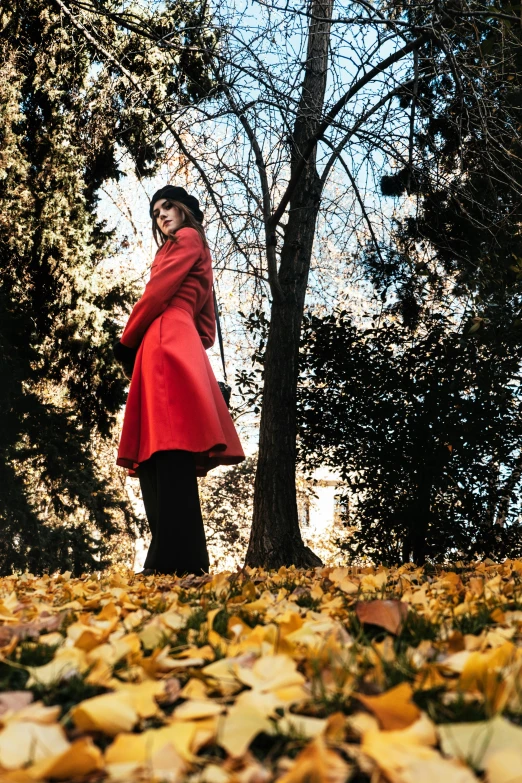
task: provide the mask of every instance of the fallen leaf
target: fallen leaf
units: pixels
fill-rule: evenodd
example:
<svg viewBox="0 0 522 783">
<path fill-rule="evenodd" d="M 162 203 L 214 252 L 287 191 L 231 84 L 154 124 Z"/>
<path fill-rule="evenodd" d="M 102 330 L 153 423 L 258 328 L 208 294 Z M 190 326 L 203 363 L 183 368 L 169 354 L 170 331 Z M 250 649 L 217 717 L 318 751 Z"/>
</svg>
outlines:
<svg viewBox="0 0 522 783">
<path fill-rule="evenodd" d="M 395 600 L 375 600 L 371 601 L 356 602 L 355 610 L 356 614 L 361 624 L 371 624 L 383 628 L 396 636 L 401 629 L 408 612 L 408 604 Z"/>
<path fill-rule="evenodd" d="M 165 691 L 164 686 L 164 681 L 145 681 L 141 683 L 123 683 L 115 679 L 111 681 L 111 685 L 117 693 L 129 695 L 131 705 L 139 717 L 144 718 L 149 718 L 159 714 L 161 712 L 156 699 L 160 700 L 163 696 Z"/>
<path fill-rule="evenodd" d="M 327 747 L 323 737 L 318 736 L 305 747 L 298 755 L 293 766 L 288 772 L 278 779 L 278 783 L 344 783 L 349 777 L 351 768 L 338 753 Z"/>
<path fill-rule="evenodd" d="M 80 674 L 86 671 L 89 665 L 84 651 L 78 648 L 74 647 L 72 648 L 63 648 L 57 651 L 53 659 L 47 664 L 40 666 L 28 666 L 27 669 L 30 674 L 29 679 L 26 684 L 27 688 L 37 685 L 48 687 L 55 684 L 72 675 Z"/>
<path fill-rule="evenodd" d="M 101 731 L 113 737 L 121 732 L 128 732 L 134 727 L 138 720 L 138 713 L 133 705 L 131 695 L 125 691 L 120 692 L 104 694 L 81 702 L 71 710 L 71 716 L 77 727 L 83 731 Z"/>
<path fill-rule="evenodd" d="M 116 765 L 124 763 L 141 763 L 145 761 L 168 744 L 172 744 L 178 754 L 187 761 L 193 761 L 193 756 L 191 749 L 192 743 L 197 730 L 196 722 L 184 722 L 180 721 L 159 729 L 150 729 L 139 734 L 129 733 L 120 733 L 105 752 L 105 761 L 107 765 Z"/>
<path fill-rule="evenodd" d="M 480 770 L 485 769 L 491 756 L 500 752 L 509 751 L 522 748 L 522 729 L 501 716 L 497 716 L 490 720 L 471 723 L 440 724 L 437 728 L 443 752 L 447 755 L 471 762 L 474 767 Z"/>
<path fill-rule="evenodd" d="M 237 665 L 232 668 L 238 680 L 254 689 L 262 692 L 273 691 L 290 686 L 301 685 L 305 682 L 305 677 L 296 669 L 297 663 L 289 655 L 261 656 L 251 668 Z"/>
<path fill-rule="evenodd" d="M 74 778 L 88 775 L 104 768 L 103 755 L 99 748 L 93 743 L 91 738 L 85 737 L 75 741 L 65 750 L 60 754 L 44 760 L 30 767 L 28 771 L 32 778 L 38 779 L 51 778 L 55 780 L 69 781 Z"/>
<path fill-rule="evenodd" d="M 390 783 L 415 783 L 419 781 L 426 783 L 478 783 L 476 776 L 458 761 L 443 758 L 438 751 L 429 745 L 419 742 L 419 737 L 410 729 L 403 731 L 379 731 L 371 730 L 365 733 L 361 745 L 361 752 L 372 760 Z"/>
<path fill-rule="evenodd" d="M 164 688 L 164 693 L 160 696 L 156 696 L 157 700 L 162 704 L 172 704 L 178 699 L 181 694 L 181 687 L 179 679 L 175 678 L 171 678 L 163 680 Z M 182 697 L 187 699 L 187 696 Z"/>
<path fill-rule="evenodd" d="M 200 700 L 192 699 L 185 702 L 177 707 L 173 713 L 173 717 L 177 720 L 196 720 L 202 718 L 212 717 L 221 714 L 226 708 L 220 704 L 210 700 Z"/>
<path fill-rule="evenodd" d="M 179 696 L 185 699 L 205 699 L 207 695 L 208 689 L 206 685 L 201 679 L 191 678 L 181 690 L 179 687 L 179 680 L 175 680 L 178 682 L 178 691 L 176 695 L 176 699 Z"/>
<path fill-rule="evenodd" d="M 522 748 L 513 748 L 498 751 L 491 753 L 488 757 L 485 767 L 488 783 L 522 783 Z"/>
<path fill-rule="evenodd" d="M 0 766 L 8 770 L 14 770 L 22 768 L 31 763 L 38 762 L 58 755 L 66 751 L 69 747 L 69 743 L 61 726 L 57 724 L 48 724 L 32 723 L 28 721 L 10 721 L 0 732 Z"/>
<path fill-rule="evenodd" d="M 270 733 L 273 724 L 264 715 L 252 706 L 233 705 L 228 711 L 226 716 L 219 726 L 217 739 L 217 743 L 221 746 L 232 756 L 241 756 L 245 753 L 253 739 L 261 732 Z"/>
<path fill-rule="evenodd" d="M 7 691 L 3 693 L 0 693 L 0 716 L 4 715 L 7 712 L 15 712 L 30 704 L 33 699 L 33 695 L 31 691 Z"/>
<path fill-rule="evenodd" d="M 19 640 L 30 639 L 37 639 L 42 632 L 56 632 L 61 626 L 68 613 L 65 611 L 58 614 L 47 617 L 42 617 L 32 622 L 5 626 L 0 629 L 0 648 L 9 643 L 14 636 Z"/>
<path fill-rule="evenodd" d="M 14 722 L 26 722 L 42 724 L 56 724 L 61 712 L 61 707 L 58 705 L 50 707 L 44 705 L 42 701 L 38 701 L 22 707 L 15 712 L 4 714 L 1 719 L 3 723 Z"/>
<path fill-rule="evenodd" d="M 413 692 L 410 683 L 402 683 L 380 695 L 374 696 L 367 696 L 360 694 L 354 694 L 360 702 L 376 716 L 382 728 L 388 730 L 405 729 L 420 718 L 420 711 L 412 700 Z"/>
<path fill-rule="evenodd" d="M 310 716 L 295 714 L 286 711 L 283 717 L 277 723 L 277 732 L 280 733 L 293 735 L 294 734 L 310 739 L 315 737 L 325 731 L 327 724 L 327 720 L 322 718 L 315 718 Z"/>
</svg>

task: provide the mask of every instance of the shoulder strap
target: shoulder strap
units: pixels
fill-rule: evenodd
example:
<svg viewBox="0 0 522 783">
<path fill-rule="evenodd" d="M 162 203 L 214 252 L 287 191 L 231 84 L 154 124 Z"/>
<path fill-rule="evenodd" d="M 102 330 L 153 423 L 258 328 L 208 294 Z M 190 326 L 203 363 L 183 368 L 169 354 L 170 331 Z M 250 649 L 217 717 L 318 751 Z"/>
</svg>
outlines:
<svg viewBox="0 0 522 783">
<path fill-rule="evenodd" d="M 213 285 L 213 293 L 215 314 L 220 350 L 223 367 L 224 379 L 226 383 L 227 381 L 224 354 L 222 335 L 220 325 L 218 306 L 217 302 L 216 293 Z"/>
</svg>

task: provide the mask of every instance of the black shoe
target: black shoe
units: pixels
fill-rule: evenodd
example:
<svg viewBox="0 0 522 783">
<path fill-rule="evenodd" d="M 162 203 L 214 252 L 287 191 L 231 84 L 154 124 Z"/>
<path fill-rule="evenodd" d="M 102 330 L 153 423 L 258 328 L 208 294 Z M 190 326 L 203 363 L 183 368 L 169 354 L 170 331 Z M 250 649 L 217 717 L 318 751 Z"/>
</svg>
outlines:
<svg viewBox="0 0 522 783">
<path fill-rule="evenodd" d="M 153 569 L 147 568 L 139 572 L 136 572 L 136 575 L 142 575 L 144 576 L 155 575 L 158 573 Z"/>
</svg>

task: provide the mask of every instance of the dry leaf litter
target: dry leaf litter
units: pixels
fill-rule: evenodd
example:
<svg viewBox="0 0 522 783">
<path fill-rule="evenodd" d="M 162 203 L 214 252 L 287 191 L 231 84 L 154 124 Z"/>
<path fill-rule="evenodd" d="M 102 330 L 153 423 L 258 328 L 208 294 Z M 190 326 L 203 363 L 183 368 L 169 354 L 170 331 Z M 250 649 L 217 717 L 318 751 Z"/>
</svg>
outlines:
<svg viewBox="0 0 522 783">
<path fill-rule="evenodd" d="M 457 564 L 452 569 L 327 567 L 306 571 L 287 567 L 274 572 L 252 569 L 206 577 L 142 577 L 122 568 L 74 579 L 70 575 L 6 577 L 0 580 L 0 783 L 29 783 L 33 781 L 240 783 L 344 783 L 419 783 L 522 783 L 522 561 Z"/>
</svg>

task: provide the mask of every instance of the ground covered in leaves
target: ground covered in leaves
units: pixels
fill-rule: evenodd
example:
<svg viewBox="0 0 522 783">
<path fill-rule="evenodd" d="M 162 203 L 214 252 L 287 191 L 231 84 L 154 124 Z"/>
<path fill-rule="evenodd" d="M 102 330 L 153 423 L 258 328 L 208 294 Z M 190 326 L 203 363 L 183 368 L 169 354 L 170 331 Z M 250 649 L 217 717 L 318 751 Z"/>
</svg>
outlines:
<svg viewBox="0 0 522 783">
<path fill-rule="evenodd" d="M 497 564 L 487 561 L 446 570 L 408 566 L 394 569 L 348 568 L 253 570 L 197 578 L 143 577 L 121 569 L 74 579 L 68 574 L 50 577 L 16 576 L 0 579 L 0 781 L 19 783 L 50 780 L 105 781 L 185 781 L 196 783 L 325 783 L 358 782 L 425 783 L 522 782 L 522 560 Z"/>
</svg>

